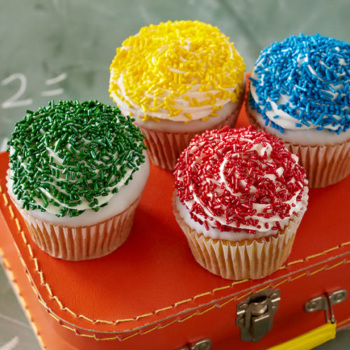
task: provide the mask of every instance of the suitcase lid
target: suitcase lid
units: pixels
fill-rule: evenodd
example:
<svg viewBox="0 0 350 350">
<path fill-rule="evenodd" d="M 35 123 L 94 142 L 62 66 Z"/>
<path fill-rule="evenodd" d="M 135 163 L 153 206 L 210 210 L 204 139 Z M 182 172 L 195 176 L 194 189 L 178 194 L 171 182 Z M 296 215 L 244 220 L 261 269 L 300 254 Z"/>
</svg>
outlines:
<svg viewBox="0 0 350 350">
<path fill-rule="evenodd" d="M 184 235 L 176 222 L 172 212 L 171 201 L 173 190 L 173 177 L 172 173 L 152 165 L 150 177 L 135 215 L 134 223 L 130 236 L 122 246 L 106 257 L 82 262 L 70 262 L 53 258 L 40 250 L 32 240 L 22 218 L 11 202 L 6 191 L 5 173 L 8 167 L 8 154 L 3 152 L 0 156 L 0 210 L 13 237 L 34 290 L 40 302 L 59 323 L 79 334 L 92 335 L 99 339 L 126 339 L 140 333 L 146 333 L 193 317 L 205 313 L 264 288 L 281 286 L 295 271 L 304 271 L 312 266 L 316 272 L 325 269 L 325 261 L 350 254 L 349 227 L 346 212 L 347 199 L 343 194 L 350 191 L 350 177 L 335 185 L 322 189 L 311 189 L 308 209 L 299 228 L 290 257 L 280 270 L 262 279 L 255 280 L 230 281 L 214 275 L 199 266 L 193 258 Z M 248 124 L 243 108 L 238 121 L 237 128 Z"/>
</svg>

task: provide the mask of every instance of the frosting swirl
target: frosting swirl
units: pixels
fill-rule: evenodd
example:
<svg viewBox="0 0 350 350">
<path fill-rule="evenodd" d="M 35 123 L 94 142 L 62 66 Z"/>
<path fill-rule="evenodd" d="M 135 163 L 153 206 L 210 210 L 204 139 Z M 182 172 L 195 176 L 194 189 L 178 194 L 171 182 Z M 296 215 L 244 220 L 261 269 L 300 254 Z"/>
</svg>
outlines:
<svg viewBox="0 0 350 350">
<path fill-rule="evenodd" d="M 257 60 L 250 78 L 250 106 L 263 116 L 266 125 L 270 125 L 282 133 L 286 130 L 327 130 L 337 134 L 345 132 L 350 128 L 349 106 L 350 90 L 350 44 L 332 38 L 324 37 L 318 34 L 309 36 L 301 34 L 297 37 L 292 36 L 281 42 L 275 43 L 263 50 Z"/>
<path fill-rule="evenodd" d="M 59 217 L 67 216 L 71 217 L 81 215 L 85 210 L 90 209 L 97 211 L 108 203 L 112 197 L 132 180 L 132 175 L 145 160 L 143 140 L 143 136 L 138 128 L 132 124 L 133 119 L 121 115 L 118 108 L 105 105 L 97 101 L 60 101 L 56 104 L 53 100 L 47 106 L 40 108 L 37 112 L 28 111 L 26 116 L 17 124 L 9 142 L 10 160 L 10 169 L 9 176 L 12 187 L 11 191 L 24 209 L 39 209 L 53 214 Z"/>
<path fill-rule="evenodd" d="M 171 21 L 164 23 L 143 27 L 139 33 L 126 39 L 117 51 L 110 68 L 111 73 L 109 90 L 111 96 L 125 114 L 134 116 L 145 121 L 152 119 L 157 121 L 164 120 L 171 120 L 177 122 L 189 122 L 193 120 L 205 120 L 211 116 L 215 116 L 218 110 L 228 103 L 237 102 L 242 92 L 245 66 L 241 57 L 236 50 L 233 43 L 215 27 L 198 21 Z"/>
<path fill-rule="evenodd" d="M 243 229 L 248 233 L 275 231 L 281 228 L 280 222 L 298 211 L 298 205 L 307 189 L 306 184 L 305 171 L 298 163 L 298 157 L 285 149 L 284 144 L 275 137 L 264 132 L 257 132 L 255 128 L 251 126 L 243 129 L 230 129 L 226 127 L 220 130 L 208 131 L 194 138 L 188 147 L 181 155 L 175 168 L 175 186 L 179 200 L 188 210 L 192 219 L 198 223 L 202 224 L 208 231 L 212 228 L 228 231 L 239 232 Z"/>
</svg>

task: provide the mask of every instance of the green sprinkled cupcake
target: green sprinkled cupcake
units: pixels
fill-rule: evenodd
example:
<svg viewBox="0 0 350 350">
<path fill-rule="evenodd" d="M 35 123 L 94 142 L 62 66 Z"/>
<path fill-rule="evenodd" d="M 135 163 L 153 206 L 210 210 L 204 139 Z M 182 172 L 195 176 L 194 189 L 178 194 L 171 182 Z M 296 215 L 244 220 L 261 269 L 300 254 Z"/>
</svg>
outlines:
<svg viewBox="0 0 350 350">
<path fill-rule="evenodd" d="M 109 106 L 97 101 L 62 101 L 56 102 L 52 101 L 45 107 L 39 108 L 37 112 L 28 111 L 25 117 L 15 125 L 15 129 L 9 142 L 10 164 L 7 184 L 10 196 L 24 218 L 33 239 L 40 248 L 52 256 L 67 260 L 85 260 L 103 256 L 115 250 L 126 240 L 132 227 L 135 210 L 147 181 L 149 174 L 149 163 L 143 142 L 144 137 L 134 124 L 132 118 L 122 116 L 118 108 Z"/>
</svg>

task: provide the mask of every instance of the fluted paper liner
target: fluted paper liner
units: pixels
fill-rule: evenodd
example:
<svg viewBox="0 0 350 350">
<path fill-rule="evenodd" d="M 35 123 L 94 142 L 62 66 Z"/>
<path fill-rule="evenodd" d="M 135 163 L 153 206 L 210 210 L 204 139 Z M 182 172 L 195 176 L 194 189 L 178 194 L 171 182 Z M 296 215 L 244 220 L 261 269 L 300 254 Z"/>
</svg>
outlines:
<svg viewBox="0 0 350 350">
<path fill-rule="evenodd" d="M 53 257 L 65 260 L 78 261 L 98 258 L 107 255 L 122 245 L 128 237 L 132 227 L 135 212 L 139 199 L 134 202 L 126 210 L 102 222 L 89 226 L 71 227 L 58 225 L 42 221 L 34 217 L 23 209 L 19 209 L 25 221 L 32 238 L 37 245 L 44 251 Z"/>
<path fill-rule="evenodd" d="M 346 142 L 328 145 L 299 145 L 284 141 L 282 137 L 278 137 L 284 142 L 287 149 L 291 152 L 299 155 L 299 164 L 305 168 L 310 188 L 322 188 L 336 183 L 342 180 L 350 174 L 350 139 Z M 258 129 L 267 131 L 264 127 L 257 122 L 251 113 L 247 102 L 247 115 L 250 122 L 253 125 Z"/>
<path fill-rule="evenodd" d="M 215 239 L 207 237 L 188 226 L 183 219 L 176 208 L 175 202 L 173 199 L 173 207 L 176 220 L 182 229 L 186 237 L 192 253 L 196 261 L 204 268 L 211 272 L 224 278 L 233 280 L 250 279 L 257 279 L 262 278 L 278 270 L 283 264 L 290 254 L 298 227 L 306 210 L 308 195 L 302 209 L 298 214 L 292 216 L 288 225 L 281 231 L 274 235 L 250 240 L 234 241 Z"/>
<path fill-rule="evenodd" d="M 207 130 L 206 128 L 192 132 L 167 132 L 149 129 L 142 126 L 138 125 L 141 131 L 145 136 L 144 142 L 147 147 L 148 154 L 151 162 L 160 167 L 169 170 L 174 170 L 177 160 L 182 152 L 189 144 L 192 138 L 199 134 L 200 134 Z M 243 102 L 244 96 L 241 99 L 240 103 L 234 111 L 219 123 L 209 128 L 211 129 L 219 129 L 227 125 L 231 128 L 234 127 Z M 184 124 L 184 129 L 187 127 Z"/>
<path fill-rule="evenodd" d="M 336 183 L 342 180 L 350 174 L 350 140 L 346 141 L 347 142 L 337 144 L 320 146 L 312 146 L 296 145 L 291 143 L 285 142 L 286 148 L 291 152 L 299 155 L 300 159 L 300 164 L 305 168 L 309 182 L 309 186 L 312 188 L 319 188 L 328 186 Z"/>
</svg>

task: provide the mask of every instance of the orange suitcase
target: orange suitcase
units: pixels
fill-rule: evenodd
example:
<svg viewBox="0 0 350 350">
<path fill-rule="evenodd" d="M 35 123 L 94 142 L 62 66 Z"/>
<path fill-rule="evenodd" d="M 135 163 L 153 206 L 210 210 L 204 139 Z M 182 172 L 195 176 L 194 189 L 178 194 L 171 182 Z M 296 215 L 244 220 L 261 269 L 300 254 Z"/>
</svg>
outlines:
<svg viewBox="0 0 350 350">
<path fill-rule="evenodd" d="M 234 281 L 226 280 L 212 274 L 200 267 L 192 256 L 185 238 L 172 215 L 171 198 L 173 190 L 173 178 L 170 172 L 152 166 L 150 178 L 136 213 L 134 225 L 130 236 L 124 245 L 108 256 L 90 261 L 72 262 L 57 260 L 42 252 L 32 241 L 23 220 L 11 202 L 6 191 L 5 176 L 8 165 L 8 155 L 2 152 L 0 160 L 0 249 L 2 260 L 43 348 L 52 350 L 71 349 L 163 350 L 168 349 L 222 350 L 231 349 L 309 349 L 335 336 L 335 330 L 350 324 L 350 298 L 346 298 L 350 285 L 350 226 L 348 220 L 349 202 L 344 193 L 350 193 L 350 177 L 335 185 L 322 189 L 311 189 L 308 209 L 300 226 L 291 255 L 280 270 L 263 279 Z M 242 111 L 237 126 L 245 125 L 247 121 Z"/>
</svg>

